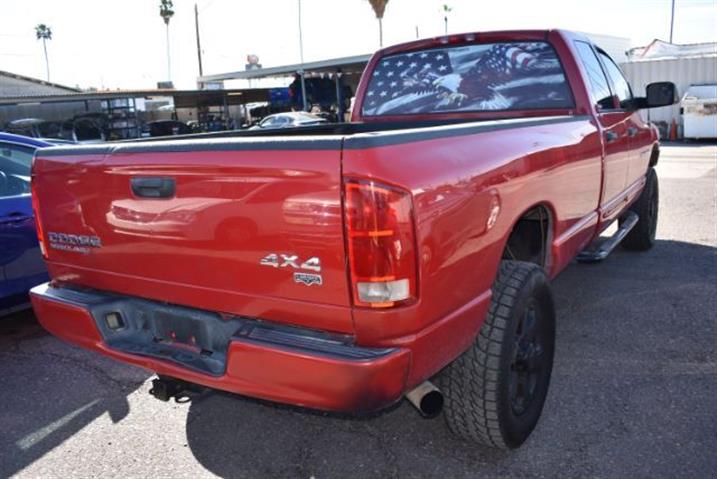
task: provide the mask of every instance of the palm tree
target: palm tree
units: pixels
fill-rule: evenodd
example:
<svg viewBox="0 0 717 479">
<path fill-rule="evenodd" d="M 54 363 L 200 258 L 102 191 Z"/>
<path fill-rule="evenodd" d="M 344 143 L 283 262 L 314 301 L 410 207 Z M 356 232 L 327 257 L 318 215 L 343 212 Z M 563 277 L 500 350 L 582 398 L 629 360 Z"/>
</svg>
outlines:
<svg viewBox="0 0 717 479">
<path fill-rule="evenodd" d="M 52 39 L 52 32 L 49 26 L 43 24 L 39 24 L 35 27 L 36 37 L 38 40 L 42 39 L 45 58 L 46 66 L 46 73 L 48 82 L 50 78 L 49 63 L 46 45 L 46 41 Z"/>
<path fill-rule="evenodd" d="M 380 47 L 384 46 L 383 45 L 383 38 L 382 21 L 388 0 L 368 0 L 371 5 L 378 20 L 379 24 L 379 35 Z"/>
<path fill-rule="evenodd" d="M 174 15 L 173 4 L 172 0 L 160 0 L 160 14 L 166 26 L 166 37 L 167 59 L 167 79 L 171 82 L 171 70 L 170 53 L 169 30 L 169 23 L 172 16 Z"/>
<path fill-rule="evenodd" d="M 444 20 L 445 32 L 446 36 L 448 32 L 448 15 L 452 10 L 452 8 L 446 4 L 443 4 L 442 9 L 444 16 Z"/>
</svg>

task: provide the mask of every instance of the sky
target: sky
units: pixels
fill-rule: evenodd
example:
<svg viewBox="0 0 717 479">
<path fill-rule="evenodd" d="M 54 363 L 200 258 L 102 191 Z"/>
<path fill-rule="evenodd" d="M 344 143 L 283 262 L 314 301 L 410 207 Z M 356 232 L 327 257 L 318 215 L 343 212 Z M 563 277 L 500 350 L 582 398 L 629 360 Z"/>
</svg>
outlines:
<svg viewBox="0 0 717 479">
<path fill-rule="evenodd" d="M 166 43 L 165 25 L 159 15 L 159 0 L 0 0 L 0 70 L 45 79 L 45 64 L 41 42 L 35 38 L 34 26 L 43 22 L 51 27 L 53 36 L 47 47 L 50 65 L 50 80 L 64 85 L 105 89 L 154 88 L 157 81 L 167 80 Z M 420 37 L 442 35 L 444 30 L 442 6 L 446 2 L 452 9 L 448 18 L 448 33 L 504 29 L 561 28 L 630 38 L 633 47 L 645 45 L 655 38 L 669 40 L 671 0 L 499 0 L 389 0 L 383 21 L 384 46 L 416 39 L 416 28 Z M 175 14 L 170 23 L 171 78 L 177 88 L 195 88 L 198 71 L 193 5 L 198 4 L 204 74 L 243 70 L 247 54 L 257 54 L 264 67 L 298 63 L 300 58 L 298 0 L 174 0 Z M 378 23 L 367 0 L 301 0 L 304 56 L 307 61 L 370 53 L 379 47 Z M 717 0 L 676 0 L 674 43 L 717 42 Z"/>
</svg>

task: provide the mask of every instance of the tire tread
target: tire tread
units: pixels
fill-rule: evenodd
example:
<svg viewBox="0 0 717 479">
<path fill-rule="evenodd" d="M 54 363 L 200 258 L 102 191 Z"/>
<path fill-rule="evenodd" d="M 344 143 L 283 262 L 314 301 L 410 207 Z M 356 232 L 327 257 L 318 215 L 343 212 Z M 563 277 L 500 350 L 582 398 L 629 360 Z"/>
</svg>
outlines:
<svg viewBox="0 0 717 479">
<path fill-rule="evenodd" d="M 651 225 L 648 218 L 649 203 L 653 194 L 659 194 L 657 176 L 654 168 L 649 167 L 646 176 L 646 184 L 639 198 L 630 206 L 629 210 L 635 212 L 639 217 L 638 222 L 622 241 L 623 248 L 630 251 L 645 251 L 650 249 L 654 243 L 654 237 L 651 236 Z"/>
<path fill-rule="evenodd" d="M 505 439 L 498 418 L 500 381 L 501 376 L 500 362 L 508 327 L 511 323 L 511 314 L 521 292 L 522 287 L 536 270 L 543 274 L 539 266 L 531 263 L 516 261 L 502 261 L 492 289 L 493 296 L 488 313 L 473 346 L 455 361 L 442 373 L 441 382 L 446 399 L 445 412 L 446 421 L 453 432 L 462 438 L 478 442 L 491 447 L 502 449 L 512 449 Z"/>
</svg>

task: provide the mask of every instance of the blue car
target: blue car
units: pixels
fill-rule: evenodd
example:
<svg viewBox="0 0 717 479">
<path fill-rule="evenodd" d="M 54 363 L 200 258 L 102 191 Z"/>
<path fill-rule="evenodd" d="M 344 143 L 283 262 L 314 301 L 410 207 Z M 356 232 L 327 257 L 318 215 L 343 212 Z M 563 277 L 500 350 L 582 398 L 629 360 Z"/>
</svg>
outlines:
<svg viewBox="0 0 717 479">
<path fill-rule="evenodd" d="M 30 175 L 32 159 L 36 149 L 53 145 L 49 142 L 17 135 L 0 132 L 0 315 L 20 309 L 28 305 L 28 292 L 30 288 L 48 280 L 46 268 L 42 258 L 37 238 L 31 201 Z"/>
</svg>

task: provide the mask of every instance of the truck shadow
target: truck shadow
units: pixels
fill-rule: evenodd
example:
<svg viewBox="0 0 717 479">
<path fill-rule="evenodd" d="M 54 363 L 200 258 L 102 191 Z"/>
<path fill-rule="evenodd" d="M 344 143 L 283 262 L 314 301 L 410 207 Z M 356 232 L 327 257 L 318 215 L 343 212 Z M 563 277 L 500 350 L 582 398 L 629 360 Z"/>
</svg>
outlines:
<svg viewBox="0 0 717 479">
<path fill-rule="evenodd" d="M 423 420 L 407 402 L 372 418 L 353 418 L 278 406 L 218 392 L 207 392 L 190 403 L 186 427 L 189 446 L 196 459 L 206 468 L 221 477 L 424 477 L 428 476 L 475 477 L 482 473 L 491 476 L 549 476 L 620 475 L 627 470 L 644 471 L 634 457 L 651 457 L 660 473 L 680 475 L 679 464 L 692 457 L 654 457 L 654 450 L 671 450 L 674 443 L 704 434 L 701 450 L 690 453 L 709 455 L 710 425 L 697 419 L 684 421 L 666 433 L 664 415 L 653 414 L 670 404 L 672 415 L 692 411 L 702 392 L 691 398 L 684 396 L 683 368 L 705 367 L 705 378 L 717 391 L 717 359 L 711 339 L 697 331 L 717 327 L 698 308 L 713 304 L 717 279 L 717 247 L 661 240 L 649 254 L 618 251 L 600 265 L 572 265 L 553 283 L 558 311 L 557 349 L 551 390 L 539 426 L 523 448 L 507 453 L 463 442 L 453 437 L 442 419 Z M 674 321 L 675 315 L 687 315 L 699 324 L 690 332 Z M 643 388 L 639 398 L 630 391 L 637 386 Z"/>
<path fill-rule="evenodd" d="M 37 322 L 30 309 L 0 318 L 0 376 L 2 383 L 0 392 L 0 477 L 10 477 L 63 443 L 91 422 L 106 413 L 114 424 L 129 415 L 127 396 L 144 382 L 148 374 L 137 369 L 120 365 L 97 355 L 62 343 L 45 332 Z"/>
</svg>

